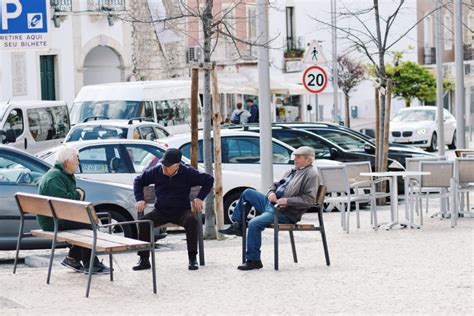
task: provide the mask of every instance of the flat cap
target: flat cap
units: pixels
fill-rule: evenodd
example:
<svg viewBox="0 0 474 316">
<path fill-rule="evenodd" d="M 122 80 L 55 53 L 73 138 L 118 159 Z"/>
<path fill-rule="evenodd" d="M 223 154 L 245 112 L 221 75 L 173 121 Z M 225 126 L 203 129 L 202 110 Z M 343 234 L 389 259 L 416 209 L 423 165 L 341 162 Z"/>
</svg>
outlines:
<svg viewBox="0 0 474 316">
<path fill-rule="evenodd" d="M 314 149 L 308 146 L 301 146 L 293 152 L 293 155 L 299 155 L 315 157 L 315 153 Z"/>
</svg>

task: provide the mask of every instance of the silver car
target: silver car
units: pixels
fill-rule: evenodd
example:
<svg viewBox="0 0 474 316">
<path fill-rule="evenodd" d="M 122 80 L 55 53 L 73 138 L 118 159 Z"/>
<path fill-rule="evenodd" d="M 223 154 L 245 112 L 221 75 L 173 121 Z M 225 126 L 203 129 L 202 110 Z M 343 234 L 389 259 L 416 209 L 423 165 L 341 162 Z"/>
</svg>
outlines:
<svg viewBox="0 0 474 316">
<path fill-rule="evenodd" d="M 51 168 L 49 164 L 29 154 L 14 148 L 0 145 L 0 250 L 8 250 L 15 249 L 20 220 L 20 215 L 14 196 L 16 192 L 22 192 L 37 193 L 39 180 Z M 97 212 L 109 212 L 113 220 L 118 222 L 131 220 L 137 217 L 134 208 L 134 199 L 132 186 L 120 184 L 93 181 L 91 180 L 77 179 L 77 186 L 83 188 L 86 193 L 86 200 L 93 203 Z M 35 237 L 23 238 L 22 249 L 44 248 L 50 246 L 50 241 L 43 240 Z M 24 232 L 39 228 L 35 216 L 26 216 Z M 117 233 L 122 233 L 128 237 L 137 237 L 137 230 L 135 226 L 125 226 L 121 232 L 119 227 Z"/>
</svg>

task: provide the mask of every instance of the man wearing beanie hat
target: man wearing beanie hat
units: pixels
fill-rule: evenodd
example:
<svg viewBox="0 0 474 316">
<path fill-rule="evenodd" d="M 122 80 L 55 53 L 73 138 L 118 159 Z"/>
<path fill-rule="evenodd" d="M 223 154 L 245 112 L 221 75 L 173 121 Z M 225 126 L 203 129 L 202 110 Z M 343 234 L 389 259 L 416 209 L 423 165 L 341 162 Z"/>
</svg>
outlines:
<svg viewBox="0 0 474 316">
<path fill-rule="evenodd" d="M 312 165 L 315 157 L 315 152 L 311 147 L 303 146 L 293 152 L 294 157 L 294 167 L 284 175 L 283 179 L 273 184 L 266 195 L 249 188 L 243 192 L 237 204 L 234 209 L 232 216 L 233 224 L 226 229 L 218 231 L 224 234 L 241 236 L 242 232 L 242 219 L 243 203 L 246 202 L 253 206 L 257 212 L 257 216 L 250 220 L 248 224 L 246 262 L 237 268 L 240 270 L 248 270 L 259 269 L 263 267 L 260 257 L 261 239 L 262 231 L 271 224 L 273 223 L 275 210 L 274 205 L 277 204 L 281 207 L 281 212 L 279 215 L 279 223 L 295 223 L 299 221 L 308 208 L 316 203 L 317 189 L 319 186 L 319 176 Z"/>
<path fill-rule="evenodd" d="M 136 208 L 138 212 L 143 212 L 145 208 L 144 192 L 143 191 L 144 187 L 153 184 L 155 185 L 155 193 L 156 199 L 153 211 L 145 215 L 142 219 L 147 220 L 152 220 L 155 227 L 168 223 L 177 224 L 185 228 L 189 261 L 188 270 L 197 270 L 198 266 L 196 258 L 198 234 L 197 229 L 198 222 L 191 210 L 191 204 L 189 199 L 191 188 L 195 186 L 202 186 L 197 196 L 192 202 L 193 207 L 197 210 L 202 210 L 203 206 L 203 201 L 212 188 L 214 180 L 212 176 L 205 173 L 201 173 L 192 167 L 181 164 L 182 153 L 177 149 L 171 148 L 165 152 L 159 164 L 151 168 L 146 170 L 134 179 L 134 193 L 136 201 Z M 149 257 L 149 251 L 141 251 L 137 253 L 140 257 L 138 264 L 132 270 L 142 270 L 151 268 Z M 140 224 L 139 240 L 150 241 L 150 228 L 149 224 Z"/>
</svg>

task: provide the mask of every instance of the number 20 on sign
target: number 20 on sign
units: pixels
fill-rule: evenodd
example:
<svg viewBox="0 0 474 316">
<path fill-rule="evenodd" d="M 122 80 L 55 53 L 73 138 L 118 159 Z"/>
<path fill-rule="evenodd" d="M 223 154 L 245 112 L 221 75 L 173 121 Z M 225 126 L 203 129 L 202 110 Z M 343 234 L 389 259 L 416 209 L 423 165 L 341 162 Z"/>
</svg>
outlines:
<svg viewBox="0 0 474 316">
<path fill-rule="evenodd" d="M 326 73 L 322 67 L 318 66 L 311 66 L 306 69 L 303 75 L 303 83 L 306 89 L 310 92 L 315 94 L 320 93 L 326 88 L 328 81 L 328 77 Z"/>
</svg>

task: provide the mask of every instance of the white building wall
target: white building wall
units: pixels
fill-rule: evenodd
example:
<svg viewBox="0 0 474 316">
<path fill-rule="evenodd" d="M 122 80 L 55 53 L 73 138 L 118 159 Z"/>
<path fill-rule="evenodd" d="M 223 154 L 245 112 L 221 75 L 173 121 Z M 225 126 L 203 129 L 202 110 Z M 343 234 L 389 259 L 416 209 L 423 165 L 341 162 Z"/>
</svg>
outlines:
<svg viewBox="0 0 474 316">
<path fill-rule="evenodd" d="M 87 13 L 87 1 L 73 0 L 73 12 L 63 12 L 64 18 L 59 28 L 54 27 L 51 7 L 48 19 L 48 28 L 49 44 L 48 49 L 21 52 L 5 51 L 0 51 L 0 100 L 41 100 L 40 55 L 57 55 L 57 61 L 55 65 L 56 75 L 56 99 L 64 100 L 70 105 L 83 84 L 83 64 L 88 52 L 98 46 L 107 46 L 111 48 L 119 55 L 122 65 L 121 69 L 122 73 L 121 81 L 127 80 L 132 71 L 132 65 L 131 28 L 130 24 L 115 20 L 113 26 L 109 26 L 106 17 L 103 13 Z M 26 57 L 25 75 L 23 82 L 27 87 L 24 95 L 13 95 L 12 82 L 12 55 L 16 53 L 24 53 Z"/>
<path fill-rule="evenodd" d="M 310 43 L 314 40 L 322 41 L 321 45 L 329 63 L 326 69 L 329 73 L 332 67 L 331 61 L 332 55 L 332 40 L 330 28 L 324 26 L 316 22 L 314 18 L 331 23 L 331 13 L 330 0 L 281 0 L 276 3 L 277 8 L 270 18 L 270 38 L 278 37 L 274 45 L 283 47 L 283 49 L 271 51 L 270 56 L 271 63 L 273 68 L 283 73 L 284 62 L 283 53 L 285 48 L 286 28 L 285 6 L 293 6 L 295 11 L 295 37 L 303 36 L 306 43 Z M 358 106 L 358 117 L 363 118 L 374 118 L 374 90 L 370 81 L 366 81 L 361 84 L 351 97 L 350 104 Z M 392 28 L 391 35 L 392 40 L 397 38 L 416 23 L 416 1 L 406 1 L 404 6 Z M 391 48 L 391 51 L 405 51 L 404 60 L 416 61 L 416 27 Z M 371 7 L 374 3 L 369 0 L 352 1 L 348 0 L 337 0 L 338 11 L 345 7 L 355 10 Z M 319 98 L 319 104 L 324 104 L 324 119 L 330 119 L 333 100 L 331 93 L 322 93 Z M 383 15 L 393 11 L 397 2 L 389 0 L 380 0 L 380 7 Z M 337 26 L 362 30 L 355 21 L 343 23 L 339 18 Z M 338 38 L 338 54 L 343 53 L 348 47 L 350 43 L 346 40 Z M 363 54 L 350 53 L 350 57 L 368 64 L 368 60 Z M 339 99 L 340 112 L 344 113 L 344 100 L 341 95 Z M 291 73 L 291 78 L 302 78 L 302 73 Z M 375 29 L 374 21 L 367 21 L 368 28 Z M 393 105 L 394 110 L 399 108 L 399 101 L 394 100 Z M 314 97 L 306 97 L 303 99 L 314 104 Z M 391 56 L 386 56 L 386 63 L 392 62 Z M 310 115 L 305 119 L 313 119 Z M 343 35 L 338 31 L 338 37 Z"/>
</svg>

